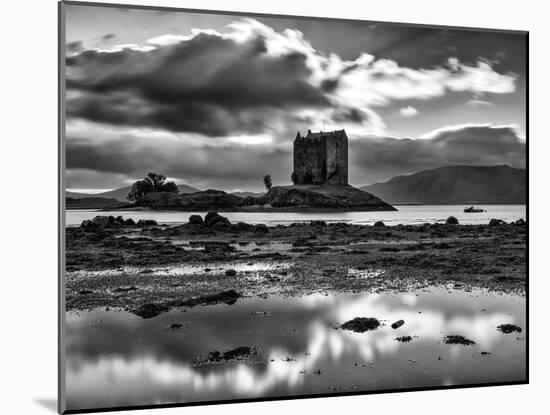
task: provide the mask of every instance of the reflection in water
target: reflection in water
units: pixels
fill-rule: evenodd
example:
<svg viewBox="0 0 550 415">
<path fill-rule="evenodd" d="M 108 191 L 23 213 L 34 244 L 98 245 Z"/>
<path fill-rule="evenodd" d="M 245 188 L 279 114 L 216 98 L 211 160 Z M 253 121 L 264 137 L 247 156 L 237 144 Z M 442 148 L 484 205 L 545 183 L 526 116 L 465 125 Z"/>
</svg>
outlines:
<svg viewBox="0 0 550 415">
<path fill-rule="evenodd" d="M 175 311 L 147 320 L 125 312 L 101 311 L 67 315 L 67 395 L 69 409 L 271 396 L 384 389 L 525 380 L 525 345 L 522 335 L 500 333 L 495 327 L 505 322 L 525 326 L 524 298 L 481 291 L 466 292 L 431 289 L 416 293 L 355 295 L 345 294 L 326 295 L 316 294 L 298 298 L 245 299 L 233 305 L 218 305 Z M 225 351 L 244 345 L 255 346 L 260 353 L 249 362 L 227 362 L 219 364 L 198 365 L 196 360 L 215 350 Z M 354 333 L 338 329 L 338 325 L 357 316 L 376 317 L 382 321 L 383 326 L 372 332 Z M 473 346 L 447 345 L 441 340 L 448 334 L 462 335 L 475 341 Z M 414 338 L 410 343 L 398 343 L 394 338 L 409 335 Z M 397 330 L 391 329 L 391 323 L 402 318 L 406 323 Z M 169 329 L 173 323 L 183 324 L 180 330 Z"/>
</svg>

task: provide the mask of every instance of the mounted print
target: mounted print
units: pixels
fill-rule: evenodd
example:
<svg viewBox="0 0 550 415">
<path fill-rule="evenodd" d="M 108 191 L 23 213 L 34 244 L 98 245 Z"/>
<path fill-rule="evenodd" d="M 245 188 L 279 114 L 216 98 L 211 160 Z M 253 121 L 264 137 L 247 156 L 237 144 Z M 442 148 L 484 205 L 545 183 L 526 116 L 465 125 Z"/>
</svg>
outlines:
<svg viewBox="0 0 550 415">
<path fill-rule="evenodd" d="M 527 314 L 527 32 L 120 5 L 60 2 L 60 275 L 59 412 L 96 411 L 528 383 L 528 327 Z"/>
</svg>

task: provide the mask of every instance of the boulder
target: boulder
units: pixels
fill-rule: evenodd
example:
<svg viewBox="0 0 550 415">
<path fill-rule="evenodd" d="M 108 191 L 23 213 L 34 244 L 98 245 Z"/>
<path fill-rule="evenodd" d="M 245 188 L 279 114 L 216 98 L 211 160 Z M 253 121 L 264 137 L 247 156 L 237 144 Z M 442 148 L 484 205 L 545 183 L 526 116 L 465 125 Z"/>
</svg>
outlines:
<svg viewBox="0 0 550 415">
<path fill-rule="evenodd" d="M 373 226 L 376 227 L 385 227 L 386 225 L 381 221 L 376 221 Z"/>
<path fill-rule="evenodd" d="M 188 223 L 194 225 L 203 225 L 204 223 L 204 222 L 203 218 L 199 215 L 191 215 L 189 218 L 189 219 Z"/>
<path fill-rule="evenodd" d="M 206 215 L 204 219 L 204 223 L 207 227 L 212 228 L 213 228 L 215 224 L 219 223 L 223 223 L 228 226 L 232 224 L 230 222 L 227 218 L 220 215 L 217 212 L 213 211 L 209 211 Z"/>
<path fill-rule="evenodd" d="M 103 228 L 107 227 L 109 224 L 109 217 L 105 216 L 97 216 L 92 219 L 92 223 L 93 227 L 102 229 Z"/>
<path fill-rule="evenodd" d="M 225 271 L 225 275 L 228 276 L 235 276 L 237 274 L 236 270 L 232 269 L 229 269 Z"/>
<path fill-rule="evenodd" d="M 150 226 L 158 226 L 158 224 L 156 220 L 147 220 L 141 219 L 137 222 L 137 226 L 143 227 Z"/>
<path fill-rule="evenodd" d="M 85 220 L 81 223 L 80 227 L 84 229 L 88 229 L 93 228 L 93 224 L 91 220 Z"/>
<path fill-rule="evenodd" d="M 269 228 L 264 224 L 257 224 L 259 225 L 255 225 L 254 230 L 257 233 L 267 233 L 269 232 Z"/>
<path fill-rule="evenodd" d="M 512 223 L 517 226 L 526 226 L 527 222 L 522 218 L 519 219 Z"/>
<path fill-rule="evenodd" d="M 458 219 L 457 218 L 453 216 L 449 216 L 446 221 L 446 224 L 449 225 L 458 225 L 459 223 Z"/>
<path fill-rule="evenodd" d="M 133 219 L 129 218 L 124 221 L 124 225 L 128 227 L 132 227 L 136 225 L 135 221 Z"/>
<path fill-rule="evenodd" d="M 503 220 L 499 219 L 494 219 L 494 218 L 490 220 L 488 226 L 492 227 L 502 225 L 506 223 Z"/>
</svg>

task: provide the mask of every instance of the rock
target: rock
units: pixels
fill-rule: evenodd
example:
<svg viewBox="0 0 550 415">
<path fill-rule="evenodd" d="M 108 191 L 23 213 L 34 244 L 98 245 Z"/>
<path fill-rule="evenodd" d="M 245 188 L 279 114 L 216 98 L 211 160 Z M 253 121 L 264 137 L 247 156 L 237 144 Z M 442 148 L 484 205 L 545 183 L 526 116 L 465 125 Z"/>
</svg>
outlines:
<svg viewBox="0 0 550 415">
<path fill-rule="evenodd" d="M 458 225 L 459 223 L 458 219 L 457 218 L 453 216 L 449 216 L 446 221 L 446 224 L 449 225 Z"/>
<path fill-rule="evenodd" d="M 91 220 L 85 220 L 81 223 L 80 227 L 84 229 L 89 229 L 93 227 L 93 224 Z"/>
<path fill-rule="evenodd" d="M 143 227 L 150 226 L 158 226 L 158 224 L 156 220 L 147 220 L 141 219 L 137 222 L 137 226 Z"/>
<path fill-rule="evenodd" d="M 232 230 L 236 231 L 237 232 L 241 232 L 254 231 L 255 227 L 254 225 L 245 223 L 243 222 L 237 222 L 236 224 L 232 226 Z"/>
<path fill-rule="evenodd" d="M 233 290 L 228 290 L 220 293 L 202 296 L 196 297 L 180 302 L 175 305 L 179 306 L 183 306 L 192 307 L 199 305 L 210 305 L 222 303 L 225 303 L 230 305 L 235 303 L 241 296 L 240 294 Z"/>
<path fill-rule="evenodd" d="M 102 229 L 108 226 L 109 224 L 109 218 L 106 216 L 97 216 L 92 219 L 92 223 L 93 227 L 97 228 Z"/>
<path fill-rule="evenodd" d="M 219 232 L 223 232 L 229 230 L 231 226 L 231 224 L 224 221 L 216 221 L 211 227 L 212 230 Z"/>
<path fill-rule="evenodd" d="M 385 227 L 386 225 L 381 221 L 376 221 L 373 226 L 376 227 Z"/>
<path fill-rule="evenodd" d="M 489 222 L 488 226 L 492 227 L 502 225 L 506 223 L 503 220 L 499 219 L 491 219 Z"/>
<path fill-rule="evenodd" d="M 188 223 L 194 225 L 203 225 L 204 223 L 204 222 L 203 218 L 199 215 L 191 215 L 189 218 Z"/>
<path fill-rule="evenodd" d="M 136 224 L 134 220 L 130 218 L 124 221 L 124 225 L 128 227 L 132 227 L 137 225 Z"/>
<path fill-rule="evenodd" d="M 236 270 L 232 269 L 229 269 L 225 271 L 225 275 L 228 276 L 235 276 L 237 274 Z"/>
<path fill-rule="evenodd" d="M 363 333 L 363 332 L 377 329 L 380 325 L 379 319 L 373 318 L 357 317 L 345 323 L 340 326 L 342 329 L 349 330 L 356 332 Z"/>
<path fill-rule="evenodd" d="M 144 304 L 131 312 L 145 319 L 151 318 L 156 316 L 162 313 L 169 311 L 170 307 L 167 305 L 159 303 L 147 303 L 149 304 Z"/>
<path fill-rule="evenodd" d="M 516 332 L 521 333 L 522 331 L 521 327 L 518 326 L 513 324 L 502 324 L 497 327 L 497 330 L 501 331 L 503 333 L 508 334 L 514 332 Z"/>
<path fill-rule="evenodd" d="M 396 329 L 404 325 L 404 320 L 399 320 L 395 322 L 391 325 L 392 330 L 393 329 Z"/>
<path fill-rule="evenodd" d="M 176 330 L 182 328 L 183 326 L 183 325 L 179 323 L 175 323 L 170 326 L 170 327 L 172 330 Z"/>
<path fill-rule="evenodd" d="M 206 215 L 204 219 L 204 223 L 207 227 L 212 228 L 218 223 L 222 223 L 228 226 L 232 224 L 230 222 L 227 218 L 220 215 L 217 212 L 213 211 L 209 211 Z"/>
<path fill-rule="evenodd" d="M 399 342 L 407 343 L 413 340 L 411 336 L 402 336 L 394 339 Z"/>
<path fill-rule="evenodd" d="M 209 353 L 206 359 L 207 362 L 218 362 L 234 360 L 242 360 L 247 359 L 257 354 L 256 349 L 248 346 L 242 346 L 222 353 L 218 351 L 214 351 Z"/>
<path fill-rule="evenodd" d="M 322 220 L 314 220 L 310 221 L 310 226 L 327 226 L 326 222 Z"/>
<path fill-rule="evenodd" d="M 517 226 L 526 226 L 527 222 L 522 218 L 519 219 L 512 223 Z"/>
<path fill-rule="evenodd" d="M 274 186 L 263 196 L 255 198 L 246 199 L 244 204 L 251 205 L 269 205 L 275 208 L 287 208 L 291 207 L 304 208 L 355 209 L 359 209 L 363 211 L 391 211 L 397 209 L 371 194 L 349 185 L 292 185 L 290 186 Z"/>
<path fill-rule="evenodd" d="M 463 336 L 459 335 L 449 335 L 444 338 L 444 342 L 447 344 L 458 344 L 466 346 L 467 345 L 471 345 L 475 344 L 475 341 L 468 339 Z"/>
<path fill-rule="evenodd" d="M 259 225 L 255 225 L 254 230 L 257 233 L 267 233 L 269 232 L 269 228 L 264 224 L 257 224 Z"/>
</svg>

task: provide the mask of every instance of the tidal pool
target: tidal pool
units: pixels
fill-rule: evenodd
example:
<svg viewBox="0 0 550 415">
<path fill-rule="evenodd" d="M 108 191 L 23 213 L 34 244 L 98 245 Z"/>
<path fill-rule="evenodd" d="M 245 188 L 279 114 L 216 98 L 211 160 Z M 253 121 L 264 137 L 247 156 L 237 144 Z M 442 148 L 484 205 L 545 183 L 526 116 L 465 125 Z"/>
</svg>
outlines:
<svg viewBox="0 0 550 415">
<path fill-rule="evenodd" d="M 417 387 L 526 381 L 525 301 L 523 297 L 478 290 L 467 292 L 445 288 L 431 288 L 418 292 L 375 294 L 314 294 L 301 297 L 244 298 L 231 305 L 202 306 L 175 310 L 148 320 L 123 311 L 68 312 L 66 317 L 67 393 L 67 409 L 79 409 L 217 400 L 394 389 Z M 228 351 L 241 346 L 255 347 L 258 353 L 247 360 L 208 364 L 201 364 L 211 351 Z M 360 334 L 337 328 L 355 317 L 375 317 L 383 323 L 378 329 Z M 460 335 L 476 343 L 468 346 L 444 344 L 446 335 Z M 505 322 L 523 327 L 522 332 L 505 334 L 496 329 Z M 402 319 L 406 323 L 397 329 L 391 329 L 391 323 Z M 413 339 L 405 344 L 394 339 L 410 335 Z"/>
</svg>

